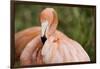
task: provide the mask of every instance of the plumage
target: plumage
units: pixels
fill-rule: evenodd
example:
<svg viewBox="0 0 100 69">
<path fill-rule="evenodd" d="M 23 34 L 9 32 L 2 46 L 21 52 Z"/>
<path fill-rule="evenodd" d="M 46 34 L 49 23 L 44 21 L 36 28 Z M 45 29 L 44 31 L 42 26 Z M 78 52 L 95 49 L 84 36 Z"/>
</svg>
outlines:
<svg viewBox="0 0 100 69">
<path fill-rule="evenodd" d="M 31 27 L 33 28 L 29 28 L 21 31 L 15 34 L 15 54 L 16 52 L 15 56 L 16 54 L 16 59 L 18 60 L 21 54 L 21 53 L 25 47 L 28 42 L 30 41 L 39 34 L 40 34 L 40 27 Z"/>
</svg>

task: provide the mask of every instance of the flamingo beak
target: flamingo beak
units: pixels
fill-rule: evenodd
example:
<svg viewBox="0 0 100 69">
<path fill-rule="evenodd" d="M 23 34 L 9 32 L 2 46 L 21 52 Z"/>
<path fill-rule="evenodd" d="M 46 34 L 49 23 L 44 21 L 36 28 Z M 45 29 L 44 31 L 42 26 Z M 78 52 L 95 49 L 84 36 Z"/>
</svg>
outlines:
<svg viewBox="0 0 100 69">
<path fill-rule="evenodd" d="M 46 35 L 46 31 L 48 26 L 48 21 L 44 21 L 42 24 L 41 31 L 41 35 L 42 37 Z"/>
<path fill-rule="evenodd" d="M 48 25 L 48 21 L 46 21 L 42 23 L 42 25 L 41 29 L 42 27 L 41 32 L 42 32 L 41 34 L 41 38 L 43 45 L 47 39 L 46 37 L 46 33 Z"/>
</svg>

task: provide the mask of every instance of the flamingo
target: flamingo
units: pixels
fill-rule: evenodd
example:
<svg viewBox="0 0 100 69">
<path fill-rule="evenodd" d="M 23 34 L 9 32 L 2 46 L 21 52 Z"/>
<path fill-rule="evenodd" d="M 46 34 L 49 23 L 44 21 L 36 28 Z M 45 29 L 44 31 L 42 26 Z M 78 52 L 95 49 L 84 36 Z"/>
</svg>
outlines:
<svg viewBox="0 0 100 69">
<path fill-rule="evenodd" d="M 41 27 L 34 27 L 26 29 L 15 34 L 15 43 L 16 57 L 20 59 L 21 66 L 22 65 L 26 65 L 43 64 L 60 63 L 79 62 L 85 62 L 90 61 L 90 59 L 88 55 L 84 49 L 82 47 L 77 41 L 73 40 L 58 30 L 56 30 L 58 23 L 58 17 L 56 11 L 52 8 L 46 8 L 40 13 L 40 17 Z"/>
</svg>

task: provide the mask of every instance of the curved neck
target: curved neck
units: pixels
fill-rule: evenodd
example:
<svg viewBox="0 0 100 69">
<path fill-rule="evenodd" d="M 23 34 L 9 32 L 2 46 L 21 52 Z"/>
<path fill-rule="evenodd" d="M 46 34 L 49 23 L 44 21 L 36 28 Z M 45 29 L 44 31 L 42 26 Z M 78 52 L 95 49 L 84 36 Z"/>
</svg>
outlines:
<svg viewBox="0 0 100 69">
<path fill-rule="evenodd" d="M 50 24 L 47 31 L 46 36 L 47 38 L 53 34 L 55 33 L 58 23 L 58 19 L 57 14 L 54 10 L 53 13 L 54 14 L 53 17 L 53 21 L 50 21 L 53 23 L 50 23 Z"/>
</svg>

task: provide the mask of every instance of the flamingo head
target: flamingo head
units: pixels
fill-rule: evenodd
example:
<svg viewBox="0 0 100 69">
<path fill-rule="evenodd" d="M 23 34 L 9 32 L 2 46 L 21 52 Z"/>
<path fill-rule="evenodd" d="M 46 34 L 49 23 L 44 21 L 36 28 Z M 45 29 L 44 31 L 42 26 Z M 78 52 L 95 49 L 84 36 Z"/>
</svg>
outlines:
<svg viewBox="0 0 100 69">
<path fill-rule="evenodd" d="M 43 10 L 40 15 L 41 29 L 41 37 L 45 37 L 46 40 L 48 38 L 55 33 L 58 22 L 57 14 L 55 10 L 52 8 L 47 8 Z"/>
</svg>

